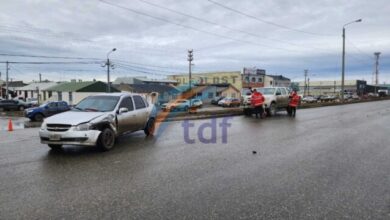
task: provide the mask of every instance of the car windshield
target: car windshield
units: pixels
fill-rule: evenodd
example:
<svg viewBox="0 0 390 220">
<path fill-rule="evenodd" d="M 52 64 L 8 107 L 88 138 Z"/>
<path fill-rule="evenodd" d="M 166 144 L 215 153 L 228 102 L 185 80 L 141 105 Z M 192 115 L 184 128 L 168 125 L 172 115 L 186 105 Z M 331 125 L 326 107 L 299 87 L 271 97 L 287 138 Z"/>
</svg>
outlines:
<svg viewBox="0 0 390 220">
<path fill-rule="evenodd" d="M 275 88 L 258 88 L 257 91 L 258 91 L 264 95 L 273 95 L 275 91 Z"/>
<path fill-rule="evenodd" d="M 91 96 L 84 99 L 75 106 L 75 109 L 81 111 L 92 111 L 103 112 L 110 111 L 114 110 L 114 109 L 117 104 L 119 100 L 119 97 L 107 96 Z"/>
</svg>

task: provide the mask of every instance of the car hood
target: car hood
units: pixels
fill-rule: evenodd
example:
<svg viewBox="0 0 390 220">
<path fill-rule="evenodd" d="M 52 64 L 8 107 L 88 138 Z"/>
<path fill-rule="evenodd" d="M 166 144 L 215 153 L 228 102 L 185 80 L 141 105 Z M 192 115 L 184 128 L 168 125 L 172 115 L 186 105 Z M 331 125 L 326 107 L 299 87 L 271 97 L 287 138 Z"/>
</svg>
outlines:
<svg viewBox="0 0 390 220">
<path fill-rule="evenodd" d="M 46 123 L 59 124 L 66 124 L 77 125 L 83 123 L 88 122 L 96 118 L 105 114 L 107 114 L 107 112 L 83 112 L 73 111 L 70 111 L 62 113 L 46 118 L 45 121 Z"/>
</svg>

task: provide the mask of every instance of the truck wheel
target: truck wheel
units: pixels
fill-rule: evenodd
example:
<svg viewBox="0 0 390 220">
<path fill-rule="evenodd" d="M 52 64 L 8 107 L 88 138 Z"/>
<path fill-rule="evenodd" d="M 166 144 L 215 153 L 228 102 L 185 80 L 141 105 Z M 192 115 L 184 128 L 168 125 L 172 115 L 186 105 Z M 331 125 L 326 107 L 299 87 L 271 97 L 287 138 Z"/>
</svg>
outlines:
<svg viewBox="0 0 390 220">
<path fill-rule="evenodd" d="M 269 115 L 271 116 L 275 116 L 276 114 L 276 104 L 275 103 L 271 103 L 270 107 L 269 108 Z"/>
<path fill-rule="evenodd" d="M 154 134 L 155 126 L 155 122 L 154 118 L 150 118 L 147 123 L 146 128 L 145 126 L 144 132 L 146 136 L 149 136 Z"/>
<path fill-rule="evenodd" d="M 61 150 L 62 149 L 62 145 L 58 144 L 48 144 L 48 148 L 49 147 L 54 150 Z"/>
<path fill-rule="evenodd" d="M 42 114 L 38 113 L 34 116 L 33 120 L 34 118 L 34 121 L 38 121 L 38 122 L 43 120 L 44 116 Z"/>
<path fill-rule="evenodd" d="M 97 143 L 97 145 L 101 150 L 106 151 L 107 151 L 113 148 L 115 143 L 115 135 L 112 129 L 108 128 L 104 128 L 102 132 L 100 134 Z"/>
</svg>

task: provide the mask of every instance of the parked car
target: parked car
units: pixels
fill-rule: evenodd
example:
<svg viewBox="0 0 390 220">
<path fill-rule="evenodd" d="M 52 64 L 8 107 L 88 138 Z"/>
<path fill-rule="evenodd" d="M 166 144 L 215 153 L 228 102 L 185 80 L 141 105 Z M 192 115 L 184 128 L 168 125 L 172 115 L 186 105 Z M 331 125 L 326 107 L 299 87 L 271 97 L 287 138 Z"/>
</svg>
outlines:
<svg viewBox="0 0 390 220">
<path fill-rule="evenodd" d="M 187 111 L 189 109 L 190 105 L 190 101 L 185 99 L 180 99 L 172 101 L 168 103 L 166 103 L 161 105 L 161 109 L 164 111 L 173 111 L 178 110 Z"/>
<path fill-rule="evenodd" d="M 38 106 L 38 99 L 36 98 L 27 98 L 26 101 L 27 103 L 31 103 L 33 107 L 34 106 Z"/>
<path fill-rule="evenodd" d="M 41 121 L 46 117 L 47 117 L 63 112 L 70 110 L 70 106 L 64 101 L 59 101 L 57 102 L 50 102 L 43 104 L 38 107 L 36 107 L 30 108 L 25 110 L 25 116 L 31 120 L 34 121 Z"/>
<path fill-rule="evenodd" d="M 5 110 L 3 111 L 10 110 L 17 110 L 22 111 L 28 108 L 32 107 L 33 106 L 29 103 L 24 102 L 20 100 L 1 100 L 0 103 L 0 110 Z"/>
<path fill-rule="evenodd" d="M 59 149 L 65 144 L 92 146 L 97 146 L 103 150 L 109 150 L 114 147 L 116 137 L 123 134 L 140 130 L 143 130 L 146 135 L 152 135 L 154 131 L 155 120 L 157 113 L 154 105 L 147 102 L 145 98 L 138 94 L 112 93 L 108 94 L 89 96 L 78 103 L 74 108 L 69 111 L 54 115 L 45 119 L 40 129 L 39 134 L 42 143 L 47 145 L 53 149 Z"/>
<path fill-rule="evenodd" d="M 239 107 L 241 103 L 241 100 L 236 98 L 228 98 L 222 103 L 222 107 Z"/>
<path fill-rule="evenodd" d="M 220 97 L 216 97 L 211 100 L 211 104 L 216 105 L 218 105 L 218 102 L 223 99 L 226 98 L 222 96 Z"/>
<path fill-rule="evenodd" d="M 305 96 L 304 98 L 303 96 L 302 102 L 307 103 L 313 103 L 317 102 L 317 99 L 315 97 L 311 96 Z"/>
<path fill-rule="evenodd" d="M 191 101 L 191 105 L 192 107 L 201 108 L 203 106 L 203 102 L 199 99 L 192 99 Z"/>
<path fill-rule="evenodd" d="M 219 101 L 218 102 L 218 106 L 223 106 L 223 104 L 230 98 L 226 97 L 224 98 Z"/>
<path fill-rule="evenodd" d="M 285 110 L 287 111 L 288 109 L 289 97 L 288 89 L 285 87 L 262 87 L 260 88 L 256 88 L 256 90 L 263 94 L 265 98 L 264 107 L 267 113 L 267 115 L 273 116 L 275 115 L 277 111 Z M 251 95 L 245 95 L 247 96 L 243 96 L 243 100 L 244 112 L 245 115 L 251 115 L 253 112 L 253 108 L 251 104 Z"/>
</svg>

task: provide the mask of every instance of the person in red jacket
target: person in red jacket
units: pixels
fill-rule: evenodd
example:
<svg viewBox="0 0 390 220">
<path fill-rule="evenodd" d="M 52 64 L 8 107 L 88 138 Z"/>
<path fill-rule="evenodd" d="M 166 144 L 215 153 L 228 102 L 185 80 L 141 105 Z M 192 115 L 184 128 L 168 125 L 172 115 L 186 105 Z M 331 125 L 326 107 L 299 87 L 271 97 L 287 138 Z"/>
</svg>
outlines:
<svg viewBox="0 0 390 220">
<path fill-rule="evenodd" d="M 260 117 L 263 118 L 264 109 L 263 108 L 263 104 L 265 100 L 264 96 L 259 92 L 255 89 L 254 89 L 252 93 L 251 100 L 251 104 L 254 108 L 254 113 L 255 111 L 256 118 L 258 118 L 258 114 L 260 114 Z"/>
<path fill-rule="evenodd" d="M 299 104 L 300 98 L 296 92 L 297 91 L 293 91 L 290 95 L 289 98 L 290 102 L 289 100 L 289 109 L 290 107 L 289 115 L 293 117 L 295 117 L 296 113 L 296 109 Z"/>
</svg>

